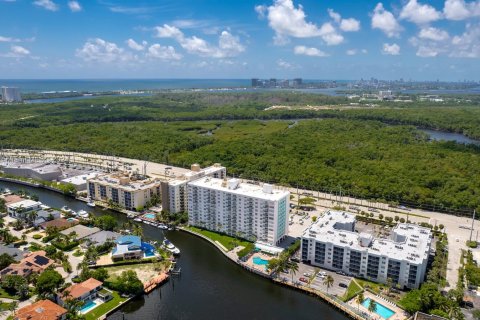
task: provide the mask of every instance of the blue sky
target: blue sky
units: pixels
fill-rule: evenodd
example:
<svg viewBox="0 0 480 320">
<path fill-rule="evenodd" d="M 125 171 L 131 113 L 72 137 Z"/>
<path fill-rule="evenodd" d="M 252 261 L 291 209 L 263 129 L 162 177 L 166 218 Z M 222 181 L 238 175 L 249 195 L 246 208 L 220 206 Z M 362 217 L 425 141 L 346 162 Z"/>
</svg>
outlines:
<svg viewBox="0 0 480 320">
<path fill-rule="evenodd" d="M 151 1 L 81 0 L 0 0 L 0 78 L 241 78 L 262 77 L 322 79 L 358 79 L 363 78 L 435 80 L 480 80 L 480 0 L 431 0 L 356 1 L 338 0 L 197 0 Z"/>
</svg>

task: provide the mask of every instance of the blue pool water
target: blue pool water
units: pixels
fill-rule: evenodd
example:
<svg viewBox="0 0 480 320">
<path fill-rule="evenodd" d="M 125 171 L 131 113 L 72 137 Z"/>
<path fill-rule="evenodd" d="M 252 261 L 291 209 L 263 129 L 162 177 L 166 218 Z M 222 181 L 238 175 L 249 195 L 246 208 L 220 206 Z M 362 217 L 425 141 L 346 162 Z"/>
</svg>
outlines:
<svg viewBox="0 0 480 320">
<path fill-rule="evenodd" d="M 257 265 L 266 265 L 268 264 L 268 260 L 263 259 L 259 257 L 254 257 L 253 259 L 253 263 Z"/>
<path fill-rule="evenodd" d="M 375 313 L 379 315 L 384 319 L 388 319 L 389 318 L 395 314 L 396 313 L 383 305 L 377 302 L 376 303 L 376 308 Z M 371 300 L 370 298 L 366 298 L 362 303 L 363 306 L 368 309 Z"/>
<path fill-rule="evenodd" d="M 148 243 L 144 242 L 141 243 L 141 248 L 144 252 L 144 256 L 147 257 L 151 257 L 155 255 L 155 247 L 152 245 Z"/>
<path fill-rule="evenodd" d="M 88 311 L 96 306 L 96 303 L 95 302 L 90 300 L 91 301 L 86 302 L 81 308 L 80 311 L 81 313 L 85 313 L 88 312 Z"/>
<path fill-rule="evenodd" d="M 155 215 L 156 214 L 150 213 L 146 214 L 143 216 L 148 219 L 154 219 L 156 218 Z"/>
</svg>

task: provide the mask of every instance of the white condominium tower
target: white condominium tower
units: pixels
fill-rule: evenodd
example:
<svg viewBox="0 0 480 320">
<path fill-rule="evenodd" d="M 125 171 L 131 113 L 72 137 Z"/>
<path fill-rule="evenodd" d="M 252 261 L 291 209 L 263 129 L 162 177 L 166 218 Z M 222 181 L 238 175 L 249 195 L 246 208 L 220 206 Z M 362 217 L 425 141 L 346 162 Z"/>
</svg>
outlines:
<svg viewBox="0 0 480 320">
<path fill-rule="evenodd" d="M 259 185 L 248 183 L 242 183 L 237 179 L 220 179 L 207 177 L 188 183 L 188 208 L 189 224 L 215 231 L 274 246 L 287 234 L 288 226 L 287 214 L 289 209 L 289 200 L 290 192 L 276 189 L 270 184 Z"/>
<path fill-rule="evenodd" d="M 21 102 L 22 100 L 20 93 L 19 88 L 13 87 L 3 87 L 1 88 L 2 100 L 4 102 Z"/>
<path fill-rule="evenodd" d="M 399 224 L 392 229 L 390 236 L 382 238 L 374 238 L 370 233 L 357 233 L 355 229 L 356 216 L 340 211 L 327 211 L 323 216 L 319 217 L 315 223 L 303 233 L 301 245 L 301 255 L 302 261 L 328 269 L 340 271 L 377 282 L 384 283 L 390 278 L 393 284 L 397 284 L 403 288 L 418 288 L 424 280 L 432 241 L 432 234 L 430 229 L 413 224 Z"/>
</svg>

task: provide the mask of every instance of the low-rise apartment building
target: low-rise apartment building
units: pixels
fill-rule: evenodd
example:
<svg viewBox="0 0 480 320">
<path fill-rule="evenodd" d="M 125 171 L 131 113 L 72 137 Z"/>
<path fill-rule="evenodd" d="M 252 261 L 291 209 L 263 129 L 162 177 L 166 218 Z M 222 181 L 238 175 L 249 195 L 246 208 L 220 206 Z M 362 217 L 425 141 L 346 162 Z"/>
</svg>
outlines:
<svg viewBox="0 0 480 320">
<path fill-rule="evenodd" d="M 242 183 L 237 179 L 228 180 L 208 177 L 188 182 L 188 208 L 189 224 L 222 233 L 268 244 L 274 246 L 284 238 L 288 230 L 288 224 L 287 217 L 290 192 L 276 189 L 272 185 L 266 184 L 262 186 L 248 183 Z"/>
<path fill-rule="evenodd" d="M 388 278 L 403 288 L 418 288 L 424 280 L 432 241 L 432 234 L 430 229 L 411 224 L 399 224 L 391 230 L 391 236 L 387 238 L 374 238 L 370 233 L 357 233 L 355 229 L 356 217 L 345 212 L 330 210 L 317 219 L 315 223 L 304 232 L 301 243 L 301 258 L 304 262 L 327 269 L 344 272 L 376 282 L 386 283 Z"/>
<path fill-rule="evenodd" d="M 28 200 L 25 200 L 9 204 L 6 205 L 7 209 L 7 212 L 9 216 L 17 219 L 25 219 L 29 213 L 43 209 L 42 208 L 42 203 L 40 202 L 27 199 Z"/>
</svg>

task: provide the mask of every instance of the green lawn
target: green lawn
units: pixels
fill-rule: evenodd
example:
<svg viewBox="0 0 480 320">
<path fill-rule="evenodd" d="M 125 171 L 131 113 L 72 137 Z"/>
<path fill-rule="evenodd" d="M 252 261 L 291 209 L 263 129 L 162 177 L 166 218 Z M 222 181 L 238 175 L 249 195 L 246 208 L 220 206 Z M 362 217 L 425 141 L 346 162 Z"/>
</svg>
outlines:
<svg viewBox="0 0 480 320">
<path fill-rule="evenodd" d="M 2 288 L 0 288 L 0 298 L 19 299 L 17 298 L 19 297 L 10 294 L 7 292 Z"/>
<path fill-rule="evenodd" d="M 127 299 L 125 298 L 120 297 L 118 293 L 114 291 L 112 291 L 112 293 L 113 299 L 97 307 L 91 311 L 86 314 L 85 315 L 85 319 L 88 320 L 93 320 L 97 319 L 108 312 L 116 307 L 121 303 Z"/>
<path fill-rule="evenodd" d="M 356 277 L 356 280 L 362 287 L 367 288 L 368 288 L 376 293 L 380 293 L 381 289 L 386 287 L 385 286 L 385 285 L 373 282 L 363 279 L 357 279 Z"/>
<path fill-rule="evenodd" d="M 352 280 L 349 285 L 349 286 L 347 290 L 342 298 L 343 301 L 347 301 L 354 297 L 356 294 L 360 292 L 363 288 L 359 286 L 356 282 Z"/>
<path fill-rule="evenodd" d="M 8 303 L 0 302 L 0 311 L 9 311 L 11 306 L 11 303 Z"/>
<path fill-rule="evenodd" d="M 229 251 L 239 245 L 245 247 L 251 243 L 251 242 L 246 241 L 237 239 L 236 238 L 210 231 L 191 226 L 189 227 L 185 227 L 190 230 L 201 234 L 209 238 L 214 241 L 217 241 L 223 245 Z"/>
</svg>

